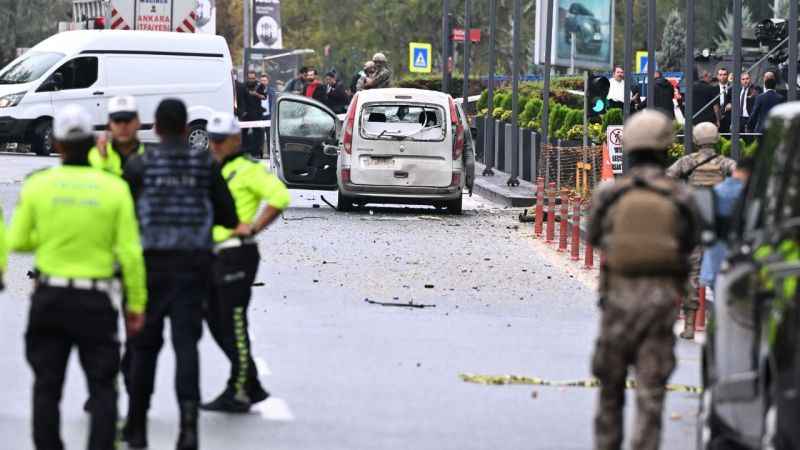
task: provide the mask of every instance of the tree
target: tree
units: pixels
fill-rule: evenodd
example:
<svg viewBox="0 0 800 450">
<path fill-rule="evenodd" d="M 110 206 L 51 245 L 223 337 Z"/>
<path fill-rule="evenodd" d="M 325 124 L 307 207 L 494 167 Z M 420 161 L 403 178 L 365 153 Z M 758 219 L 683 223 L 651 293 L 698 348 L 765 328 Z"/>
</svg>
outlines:
<svg viewBox="0 0 800 450">
<path fill-rule="evenodd" d="M 686 52 L 686 31 L 681 14 L 676 9 L 671 11 L 666 21 L 663 32 L 661 47 L 661 57 L 660 66 L 667 71 L 680 71 L 683 64 Z"/>
<path fill-rule="evenodd" d="M 0 0 L 0 29 L 4 31 L 0 32 L 0 66 L 3 66 L 15 58 L 17 49 L 30 47 L 58 31 L 58 21 L 70 21 L 71 0 L 28 0 L 24 1 L 14 0 Z"/>
<path fill-rule="evenodd" d="M 718 54 L 728 54 L 732 53 L 733 46 L 733 42 L 731 38 L 733 36 L 734 20 L 732 10 L 728 10 L 723 18 L 719 21 L 718 26 L 721 36 L 715 39 Z M 743 5 L 742 10 L 742 35 L 754 35 L 755 31 L 755 24 L 753 20 L 752 13 L 748 6 Z"/>
<path fill-rule="evenodd" d="M 778 18 L 787 18 L 789 14 L 789 0 L 774 0 L 773 2 L 772 9 L 773 17 Z"/>
</svg>

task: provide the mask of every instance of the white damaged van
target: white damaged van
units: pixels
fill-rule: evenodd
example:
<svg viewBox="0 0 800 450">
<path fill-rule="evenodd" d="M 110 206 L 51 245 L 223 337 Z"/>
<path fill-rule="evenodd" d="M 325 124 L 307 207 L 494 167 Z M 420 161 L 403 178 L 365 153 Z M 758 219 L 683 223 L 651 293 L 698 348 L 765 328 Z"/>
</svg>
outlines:
<svg viewBox="0 0 800 450">
<path fill-rule="evenodd" d="M 209 35 L 144 31 L 82 30 L 59 33 L 43 41 L 0 70 L 0 142 L 17 142 L 31 145 L 32 152 L 45 156 L 51 152 L 50 134 L 55 111 L 67 104 L 78 104 L 91 113 L 97 130 L 105 129 L 107 121 L 107 106 L 109 98 L 120 95 L 131 95 L 136 98 L 142 124 L 140 138 L 145 142 L 155 142 L 154 117 L 157 104 L 165 98 L 178 98 L 186 103 L 189 114 L 189 141 L 193 146 L 206 147 L 208 141 L 204 126 L 214 111 L 234 111 L 234 86 L 230 53 L 226 42 L 222 37 Z"/>
</svg>

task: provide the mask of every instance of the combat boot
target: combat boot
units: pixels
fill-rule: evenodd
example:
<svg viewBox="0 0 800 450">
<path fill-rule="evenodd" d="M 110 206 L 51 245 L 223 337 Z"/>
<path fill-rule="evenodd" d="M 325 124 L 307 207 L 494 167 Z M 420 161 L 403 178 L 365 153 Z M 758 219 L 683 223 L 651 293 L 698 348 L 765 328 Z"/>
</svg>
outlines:
<svg viewBox="0 0 800 450">
<path fill-rule="evenodd" d="M 195 402 L 185 402 L 180 405 L 180 428 L 179 437 L 176 446 L 176 450 L 198 450 L 199 446 L 198 427 L 198 404 Z"/>
<path fill-rule="evenodd" d="M 695 327 L 696 311 L 686 310 L 684 312 L 684 329 L 680 336 L 682 338 L 688 340 L 693 340 L 695 333 Z"/>
<path fill-rule="evenodd" d="M 129 411 L 128 417 L 122 431 L 122 440 L 128 444 L 128 448 L 132 450 L 146 449 L 148 447 L 147 436 L 147 423 L 146 412 Z"/>
<path fill-rule="evenodd" d="M 251 407 L 251 403 L 247 395 L 238 396 L 229 388 L 212 401 L 201 405 L 200 408 L 207 411 L 222 412 L 226 413 L 243 414 L 249 412 Z M 264 399 L 270 395 L 264 391 L 265 396 Z"/>
</svg>

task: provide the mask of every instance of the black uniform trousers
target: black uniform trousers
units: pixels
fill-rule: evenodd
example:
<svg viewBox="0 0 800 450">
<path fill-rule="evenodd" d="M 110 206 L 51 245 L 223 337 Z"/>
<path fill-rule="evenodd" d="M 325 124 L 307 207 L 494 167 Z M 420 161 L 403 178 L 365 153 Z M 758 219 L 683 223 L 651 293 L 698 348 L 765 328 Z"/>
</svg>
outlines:
<svg viewBox="0 0 800 450">
<path fill-rule="evenodd" d="M 193 263 L 186 261 L 178 263 L 171 257 L 150 257 L 146 256 L 148 299 L 145 324 L 143 331 L 129 340 L 130 353 L 129 382 L 129 418 L 143 414 L 149 409 L 153 391 L 158 356 L 163 344 L 163 331 L 165 319 L 169 318 L 172 342 L 176 358 L 175 388 L 179 404 L 200 401 L 199 379 L 199 355 L 197 345 L 202 333 L 202 306 L 207 300 L 211 286 L 209 282 L 210 256 L 198 255 Z"/>
<path fill-rule="evenodd" d="M 214 290 L 207 309 L 207 322 L 212 336 L 231 362 L 231 367 L 227 390 L 241 400 L 248 401 L 244 396 L 262 389 L 252 354 L 248 328 L 249 324 L 247 310 L 251 299 L 252 285 L 255 279 L 260 261 L 260 257 L 257 245 L 251 244 L 220 251 L 215 259 L 213 267 Z"/>
<path fill-rule="evenodd" d="M 64 447 L 60 437 L 60 413 L 59 409 L 68 358 L 73 346 L 77 347 L 81 365 L 86 376 L 92 402 L 88 450 L 113 450 L 116 435 L 117 409 L 117 377 L 120 365 L 118 329 L 118 313 L 107 294 L 97 291 L 39 286 L 34 292 L 30 309 L 28 329 L 25 336 L 27 359 L 35 375 L 33 394 L 33 439 L 37 450 L 62 450 Z"/>
</svg>

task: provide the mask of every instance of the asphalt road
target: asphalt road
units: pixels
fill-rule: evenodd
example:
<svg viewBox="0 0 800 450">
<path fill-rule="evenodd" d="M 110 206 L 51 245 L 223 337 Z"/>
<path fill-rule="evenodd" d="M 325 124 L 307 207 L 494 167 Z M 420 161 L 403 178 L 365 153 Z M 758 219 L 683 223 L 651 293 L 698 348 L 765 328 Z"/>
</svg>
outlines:
<svg viewBox="0 0 800 450">
<path fill-rule="evenodd" d="M 320 199 L 326 193 L 295 191 L 293 206 L 260 239 L 262 262 L 251 308 L 252 336 L 262 380 L 274 396 L 246 417 L 203 413 L 201 425 L 203 448 L 212 450 L 301 449 L 351 450 L 372 449 L 591 449 L 595 389 L 522 386 L 487 386 L 463 383 L 461 373 L 530 375 L 556 381 L 588 378 L 590 357 L 598 320 L 594 292 L 595 277 L 531 238 L 530 225 L 516 227 L 515 213 L 474 196 L 465 203 L 465 215 L 456 218 L 430 209 L 380 208 L 345 214 L 329 209 Z M 31 375 L 24 358 L 23 339 L 31 284 L 23 275 L 33 265 L 31 256 L 13 255 L 6 278 L 7 289 L 0 297 L 0 448 L 30 450 Z M 172 449 L 177 429 L 177 414 L 173 389 L 173 352 L 167 344 L 159 361 L 157 388 L 150 416 L 151 449 Z M 72 357 L 62 403 L 62 434 L 69 450 L 85 447 L 87 420 L 81 409 L 87 390 L 76 356 Z M 693 449 L 698 396 L 671 392 L 665 412 L 663 449 Z M 0 203 L 9 221 L 24 175 L 34 169 L 55 164 L 55 159 L 0 154 Z M 201 344 L 202 390 L 205 399 L 216 395 L 222 387 L 229 366 L 206 332 Z M 698 384 L 699 361 L 697 344 L 681 342 L 678 347 L 679 365 L 672 382 Z M 434 304 L 425 310 L 371 305 L 364 300 Z M 127 402 L 122 394 L 120 404 L 124 412 Z M 633 391 L 629 391 L 628 404 L 633 406 Z M 633 407 L 628 409 L 629 430 Z"/>
</svg>

